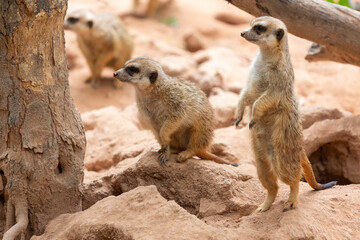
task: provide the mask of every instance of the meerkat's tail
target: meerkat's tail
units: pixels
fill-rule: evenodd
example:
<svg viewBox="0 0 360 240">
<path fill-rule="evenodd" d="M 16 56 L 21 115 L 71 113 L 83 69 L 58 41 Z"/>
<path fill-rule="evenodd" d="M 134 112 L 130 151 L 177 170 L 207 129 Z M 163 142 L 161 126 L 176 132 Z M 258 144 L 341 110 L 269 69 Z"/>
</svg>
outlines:
<svg viewBox="0 0 360 240">
<path fill-rule="evenodd" d="M 196 154 L 196 156 L 197 156 L 202 159 L 212 160 L 213 161 L 220 164 L 226 164 L 231 165 L 236 167 L 239 165 L 237 164 L 232 164 L 225 161 L 213 154 L 207 151 L 201 151 Z"/>
<path fill-rule="evenodd" d="M 333 187 L 333 186 L 337 184 L 337 182 L 336 181 L 332 181 L 328 183 L 322 184 L 317 183 L 317 182 L 314 175 L 313 170 L 309 161 L 307 157 L 305 152 L 303 151 L 301 159 L 301 165 L 303 169 L 304 173 L 304 176 L 307 182 L 313 189 L 318 190 L 322 190 Z"/>
</svg>

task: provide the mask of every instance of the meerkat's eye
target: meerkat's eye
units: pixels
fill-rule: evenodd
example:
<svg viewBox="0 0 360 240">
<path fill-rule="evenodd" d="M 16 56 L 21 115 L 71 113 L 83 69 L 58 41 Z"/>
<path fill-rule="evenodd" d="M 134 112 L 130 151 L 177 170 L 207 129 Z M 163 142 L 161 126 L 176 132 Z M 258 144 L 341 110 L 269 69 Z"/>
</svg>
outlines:
<svg viewBox="0 0 360 240">
<path fill-rule="evenodd" d="M 260 25 L 255 25 L 253 28 L 258 35 L 259 35 L 267 30 L 268 29 L 264 26 Z"/>
<path fill-rule="evenodd" d="M 79 19 L 74 17 L 70 17 L 67 19 L 69 23 L 74 24 L 79 21 Z"/>
<path fill-rule="evenodd" d="M 130 67 L 126 67 L 125 70 L 130 76 L 133 76 L 134 73 L 139 73 L 140 71 L 140 69 L 134 66 L 128 66 Z"/>
</svg>

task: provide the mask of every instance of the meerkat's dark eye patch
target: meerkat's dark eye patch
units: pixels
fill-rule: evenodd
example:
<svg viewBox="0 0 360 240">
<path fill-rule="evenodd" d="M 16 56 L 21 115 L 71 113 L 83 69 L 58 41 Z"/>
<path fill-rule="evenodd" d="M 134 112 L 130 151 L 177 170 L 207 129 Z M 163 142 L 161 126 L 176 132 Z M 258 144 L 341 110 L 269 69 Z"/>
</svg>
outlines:
<svg viewBox="0 0 360 240">
<path fill-rule="evenodd" d="M 93 26 L 93 21 L 91 20 L 86 23 L 89 28 L 92 28 Z"/>
<path fill-rule="evenodd" d="M 71 17 L 70 16 L 67 20 L 69 23 L 74 24 L 79 21 L 79 18 Z"/>
<path fill-rule="evenodd" d="M 283 37 L 284 35 L 284 30 L 283 29 L 279 29 L 277 30 L 276 31 L 276 37 L 279 42 Z"/>
<path fill-rule="evenodd" d="M 154 72 L 151 72 L 149 76 L 150 82 L 153 83 L 157 80 L 158 74 L 155 70 Z"/>
<path fill-rule="evenodd" d="M 126 67 L 125 70 L 130 76 L 133 76 L 134 73 L 139 73 L 140 71 L 140 69 L 134 66 L 128 66 L 130 67 Z"/>
<path fill-rule="evenodd" d="M 262 33 L 263 33 L 268 29 L 264 26 L 259 24 L 257 26 L 256 24 L 253 28 L 255 32 L 259 35 Z"/>
</svg>

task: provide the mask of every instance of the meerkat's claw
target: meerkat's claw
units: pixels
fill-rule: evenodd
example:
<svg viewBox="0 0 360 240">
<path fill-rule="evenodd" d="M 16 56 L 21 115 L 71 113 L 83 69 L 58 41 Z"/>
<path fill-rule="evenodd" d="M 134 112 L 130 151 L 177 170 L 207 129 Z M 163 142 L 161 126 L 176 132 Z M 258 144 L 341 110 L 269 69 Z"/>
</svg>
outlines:
<svg viewBox="0 0 360 240">
<path fill-rule="evenodd" d="M 295 205 L 298 205 L 292 202 L 288 201 L 287 201 L 284 206 L 283 211 L 284 212 L 288 211 L 289 210 L 295 209 L 297 206 Z"/>
<path fill-rule="evenodd" d="M 165 153 L 160 153 L 159 157 L 158 155 L 158 160 L 161 166 L 165 166 L 164 165 L 166 166 L 166 163 L 168 160 L 167 154 L 164 152 Z"/>
<path fill-rule="evenodd" d="M 235 167 L 238 167 L 240 165 L 238 164 L 228 164 Z"/>
<path fill-rule="evenodd" d="M 170 156 L 169 145 L 165 144 L 164 144 L 158 152 L 159 153 L 158 160 L 162 166 L 166 166 L 166 162 L 168 161 Z"/>
<path fill-rule="evenodd" d="M 237 119 L 239 120 L 236 120 L 235 125 L 235 127 L 239 127 L 238 126 L 241 121 L 241 119 Z"/>
<path fill-rule="evenodd" d="M 252 128 L 256 123 L 256 121 L 255 120 L 251 120 L 251 122 L 249 124 L 249 129 L 253 129 Z"/>
</svg>

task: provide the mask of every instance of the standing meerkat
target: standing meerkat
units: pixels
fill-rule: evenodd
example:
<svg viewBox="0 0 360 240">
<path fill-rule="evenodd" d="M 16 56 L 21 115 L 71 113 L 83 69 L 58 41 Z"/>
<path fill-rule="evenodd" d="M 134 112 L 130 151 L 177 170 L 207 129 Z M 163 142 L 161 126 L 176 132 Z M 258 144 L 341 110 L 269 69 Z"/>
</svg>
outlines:
<svg viewBox="0 0 360 240">
<path fill-rule="evenodd" d="M 90 81 L 93 87 L 96 88 L 102 71 L 105 66 L 111 67 L 116 70 L 122 67 L 126 61 L 130 59 L 133 51 L 133 40 L 121 21 L 115 16 L 109 13 L 95 14 L 88 10 L 80 9 L 69 13 L 66 17 L 64 27 L 75 32 L 77 36 L 78 45 L 85 57 L 92 74 Z M 114 81 L 114 86 L 118 87 L 120 82 L 118 81 Z"/>
<path fill-rule="evenodd" d="M 245 107 L 250 105 L 251 111 L 251 119 L 250 123 L 252 146 L 254 150 L 258 176 L 262 184 L 268 192 L 265 201 L 257 208 L 256 213 L 268 210 L 275 199 L 278 191 L 277 178 L 290 186 L 290 195 L 283 209 L 285 211 L 296 208 L 298 204 L 299 183 L 303 169 L 305 178 L 309 185 L 317 191 L 335 186 L 336 181 L 325 184 L 319 184 L 315 179 L 311 165 L 304 150 L 301 121 L 293 85 L 294 81 L 294 75 L 288 48 L 286 25 L 281 21 L 272 17 L 260 17 L 253 20 L 250 27 L 241 33 L 242 37 L 259 46 L 260 50 L 252 62 L 248 81 L 241 93 L 237 108 L 236 119 L 236 127 L 242 119 Z"/>
<path fill-rule="evenodd" d="M 214 161 L 218 163 L 227 163 L 208 151 L 214 135 L 214 118 L 212 108 L 206 96 L 195 84 L 185 80 L 166 75 L 159 63 L 149 58 L 143 57 L 139 57 L 128 61 L 122 69 L 114 72 L 114 76 L 121 81 L 132 84 L 135 88 L 136 100 L 141 119 L 152 131 L 161 146 L 159 153 L 158 159 L 161 165 L 165 165 L 170 156 L 170 149 L 178 153 L 177 162 L 182 162 L 194 156 Z"/>
</svg>

